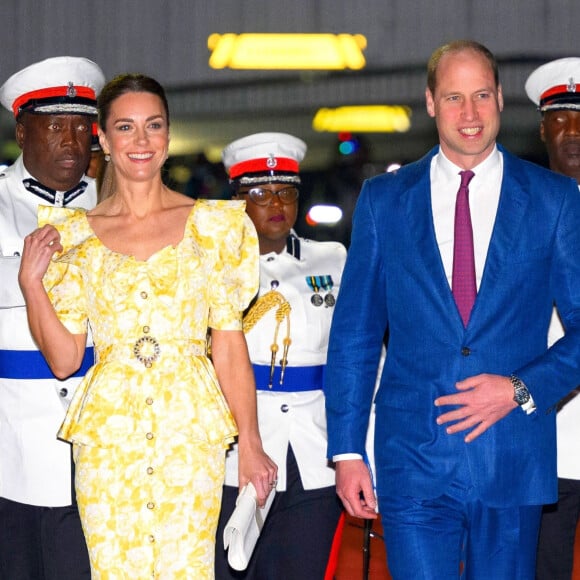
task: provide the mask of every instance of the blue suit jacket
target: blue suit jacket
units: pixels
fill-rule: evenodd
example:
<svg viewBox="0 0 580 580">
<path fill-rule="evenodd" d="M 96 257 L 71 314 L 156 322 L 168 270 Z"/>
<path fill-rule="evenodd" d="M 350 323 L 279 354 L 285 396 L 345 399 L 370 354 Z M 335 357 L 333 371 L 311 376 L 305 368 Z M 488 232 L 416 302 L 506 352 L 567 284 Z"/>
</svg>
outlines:
<svg viewBox="0 0 580 580">
<path fill-rule="evenodd" d="M 332 325 L 326 372 L 326 396 L 330 457 L 343 453 L 364 453 L 365 438 L 382 338 L 388 327 L 389 337 L 387 356 L 376 400 L 375 460 L 377 493 L 431 498 L 443 494 L 460 470 L 468 470 L 478 497 L 490 506 L 502 506 L 549 503 L 556 500 L 555 403 L 580 382 L 580 196 L 575 181 L 519 159 L 502 149 L 504 168 L 499 205 L 478 295 L 467 328 L 463 325 L 446 278 L 435 235 L 430 196 L 430 164 L 437 147 L 419 161 L 401 168 L 396 174 L 383 174 L 365 182 L 354 215 L 352 240 Z M 517 408 L 469 445 L 463 442 L 465 432 L 449 436 L 435 418 L 445 410 L 434 407 L 436 397 L 457 392 L 454 385 L 460 379 L 481 373 L 516 374 L 528 385 L 538 409 L 530 416 Z M 566 336 L 547 351 L 547 333 L 554 300 L 557 304 L 566 328 Z"/>
</svg>

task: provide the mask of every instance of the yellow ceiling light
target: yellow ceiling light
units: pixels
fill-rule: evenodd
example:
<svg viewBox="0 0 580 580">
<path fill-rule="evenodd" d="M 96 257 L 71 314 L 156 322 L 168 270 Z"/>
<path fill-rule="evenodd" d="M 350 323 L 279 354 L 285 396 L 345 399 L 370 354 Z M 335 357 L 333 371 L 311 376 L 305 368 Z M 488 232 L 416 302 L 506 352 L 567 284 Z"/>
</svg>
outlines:
<svg viewBox="0 0 580 580">
<path fill-rule="evenodd" d="M 210 67 L 216 69 L 228 68 L 237 69 L 261 69 L 274 70 L 283 69 L 306 70 L 322 70 L 363 69 L 366 63 L 362 52 L 366 47 L 366 38 L 359 34 L 295 34 L 255 33 L 233 34 L 212 34 L 208 39 L 208 48 L 212 52 L 209 59 Z"/>
<path fill-rule="evenodd" d="M 410 119 L 411 115 L 411 109 L 405 106 L 373 105 L 362 105 L 360 106 L 346 106 L 335 108 L 322 108 L 317 111 L 312 124 L 314 130 L 321 132 L 339 132 L 343 131 L 358 132 L 407 132 L 411 125 Z"/>
</svg>

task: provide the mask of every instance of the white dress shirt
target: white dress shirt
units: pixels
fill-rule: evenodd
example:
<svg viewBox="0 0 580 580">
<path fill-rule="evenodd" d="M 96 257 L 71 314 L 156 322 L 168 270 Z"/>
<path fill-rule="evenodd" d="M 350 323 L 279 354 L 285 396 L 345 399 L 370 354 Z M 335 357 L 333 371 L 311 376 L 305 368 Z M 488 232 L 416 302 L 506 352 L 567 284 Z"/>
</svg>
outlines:
<svg viewBox="0 0 580 580">
<path fill-rule="evenodd" d="M 469 201 L 473 232 L 476 281 L 479 290 L 499 202 L 503 170 L 503 157 L 496 147 L 491 154 L 481 163 L 472 169 L 475 174 L 469 184 Z M 432 159 L 430 172 L 432 211 L 436 238 L 447 278 L 451 288 L 453 257 L 455 205 L 461 179 L 459 174 L 462 169 L 451 162 L 441 150 Z"/>
</svg>

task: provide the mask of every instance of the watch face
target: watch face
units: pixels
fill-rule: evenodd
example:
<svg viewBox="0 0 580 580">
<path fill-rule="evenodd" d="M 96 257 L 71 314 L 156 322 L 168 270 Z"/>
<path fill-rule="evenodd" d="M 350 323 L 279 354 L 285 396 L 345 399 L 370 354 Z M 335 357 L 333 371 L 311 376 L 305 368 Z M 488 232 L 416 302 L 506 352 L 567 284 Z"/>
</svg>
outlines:
<svg viewBox="0 0 580 580">
<path fill-rule="evenodd" d="M 514 395 L 513 399 L 519 406 L 526 404 L 530 399 L 530 394 L 525 384 L 521 380 L 516 377 L 511 376 L 511 380 L 514 388 Z"/>
<path fill-rule="evenodd" d="M 522 405 L 526 403 L 530 400 L 530 395 L 528 391 L 525 387 L 521 388 L 516 389 L 514 399 L 515 401 L 518 405 Z"/>
</svg>

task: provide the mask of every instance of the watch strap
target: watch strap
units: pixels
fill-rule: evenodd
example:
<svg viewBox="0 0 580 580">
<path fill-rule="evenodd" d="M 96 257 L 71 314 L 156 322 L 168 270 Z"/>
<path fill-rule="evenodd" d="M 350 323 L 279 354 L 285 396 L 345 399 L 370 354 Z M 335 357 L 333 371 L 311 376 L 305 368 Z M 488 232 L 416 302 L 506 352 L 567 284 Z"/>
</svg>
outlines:
<svg viewBox="0 0 580 580">
<path fill-rule="evenodd" d="M 511 382 L 514 389 L 514 400 L 524 412 L 528 415 L 532 413 L 536 410 L 536 406 L 532 396 L 524 382 L 518 377 L 512 374 L 509 378 Z M 518 392 L 525 391 L 526 398 L 525 402 L 519 402 Z"/>
</svg>

